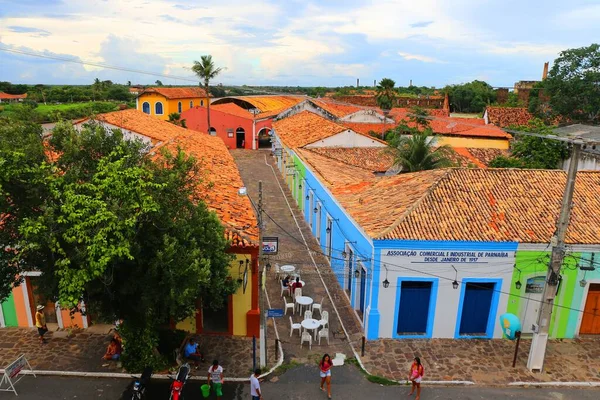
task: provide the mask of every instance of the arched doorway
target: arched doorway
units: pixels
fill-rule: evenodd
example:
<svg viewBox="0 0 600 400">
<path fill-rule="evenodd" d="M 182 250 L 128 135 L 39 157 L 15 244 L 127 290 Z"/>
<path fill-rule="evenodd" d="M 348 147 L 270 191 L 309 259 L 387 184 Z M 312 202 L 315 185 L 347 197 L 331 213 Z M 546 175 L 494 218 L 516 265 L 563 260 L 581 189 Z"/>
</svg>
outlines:
<svg viewBox="0 0 600 400">
<path fill-rule="evenodd" d="M 245 148 L 245 130 L 241 127 L 236 129 L 236 148 Z"/>
<path fill-rule="evenodd" d="M 263 128 L 259 131 L 258 136 L 258 148 L 269 148 L 269 150 L 272 146 L 271 142 L 270 129 L 268 128 Z"/>
<path fill-rule="evenodd" d="M 215 128 L 213 127 L 212 126 L 209 130 L 209 135 L 213 136 L 217 136 L 217 132 Z"/>
</svg>

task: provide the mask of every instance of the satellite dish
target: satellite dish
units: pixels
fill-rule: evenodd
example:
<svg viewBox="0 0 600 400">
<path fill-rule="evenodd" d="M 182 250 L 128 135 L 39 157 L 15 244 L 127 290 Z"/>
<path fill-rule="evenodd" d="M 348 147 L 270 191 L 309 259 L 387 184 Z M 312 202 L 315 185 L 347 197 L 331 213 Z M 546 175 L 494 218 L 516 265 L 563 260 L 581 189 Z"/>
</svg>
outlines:
<svg viewBox="0 0 600 400">
<path fill-rule="evenodd" d="M 384 176 L 393 176 L 398 174 L 401 172 L 402 168 L 400 165 L 395 165 L 390 168 L 384 173 Z"/>
</svg>

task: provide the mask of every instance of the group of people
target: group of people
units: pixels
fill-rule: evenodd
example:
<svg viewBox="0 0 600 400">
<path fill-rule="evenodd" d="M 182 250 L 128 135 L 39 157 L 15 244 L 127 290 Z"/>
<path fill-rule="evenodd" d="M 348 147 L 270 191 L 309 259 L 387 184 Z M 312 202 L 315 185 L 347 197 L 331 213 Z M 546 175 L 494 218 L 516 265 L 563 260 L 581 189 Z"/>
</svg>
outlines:
<svg viewBox="0 0 600 400">
<path fill-rule="evenodd" d="M 299 277 L 296 277 L 295 281 L 292 282 L 291 276 L 289 275 L 282 280 L 283 285 L 284 289 L 285 287 L 289 287 L 290 289 L 290 294 L 293 294 L 296 288 L 302 288 L 302 284 Z"/>
</svg>

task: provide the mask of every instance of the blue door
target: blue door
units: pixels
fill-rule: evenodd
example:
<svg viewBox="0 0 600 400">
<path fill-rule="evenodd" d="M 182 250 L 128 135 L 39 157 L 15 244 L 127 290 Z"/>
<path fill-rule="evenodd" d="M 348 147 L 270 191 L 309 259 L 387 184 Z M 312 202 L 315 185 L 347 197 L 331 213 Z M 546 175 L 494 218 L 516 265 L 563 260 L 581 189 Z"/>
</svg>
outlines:
<svg viewBox="0 0 600 400">
<path fill-rule="evenodd" d="M 360 284 L 360 303 L 359 307 L 361 312 L 364 316 L 365 307 L 366 287 L 366 270 L 362 268 L 361 267 Z"/>
<path fill-rule="evenodd" d="M 400 301 L 399 305 L 397 331 L 398 335 L 423 335 L 427 334 L 427 329 L 429 314 L 429 307 L 431 299 L 432 286 L 432 282 L 422 281 L 402 281 L 401 286 Z"/>
<path fill-rule="evenodd" d="M 481 283 L 466 283 L 459 333 L 460 335 L 479 336 L 486 336 L 492 301 L 495 285 L 494 283 Z"/>
</svg>

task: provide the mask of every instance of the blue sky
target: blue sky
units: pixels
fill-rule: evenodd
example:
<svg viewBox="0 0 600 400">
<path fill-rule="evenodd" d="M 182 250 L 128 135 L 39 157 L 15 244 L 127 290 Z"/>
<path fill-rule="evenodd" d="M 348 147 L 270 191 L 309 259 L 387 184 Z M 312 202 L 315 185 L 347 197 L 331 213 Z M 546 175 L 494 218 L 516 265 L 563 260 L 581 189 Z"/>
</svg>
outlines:
<svg viewBox="0 0 600 400">
<path fill-rule="evenodd" d="M 585 46 L 600 40 L 600 0 L 545 1 L 531 0 L 318 0 L 221 0 L 217 1 L 165 0 L 86 0 L 72 1 L 50 0 L 0 0 L 0 48 L 105 64 L 181 77 L 193 77 L 189 67 L 204 54 L 212 54 L 217 64 L 228 68 L 216 81 L 224 84 L 326 86 L 354 85 L 358 77 L 364 85 L 388 76 L 404 87 L 412 80 L 415 85 L 436 86 L 482 79 L 495 86 L 512 86 L 517 80 L 540 80 L 544 61 L 553 61 L 561 50 Z M 137 73 L 106 69 L 0 51 L 0 80 L 24 83 L 73 84 L 91 83 L 96 77 L 117 82 L 152 83 L 158 78 Z M 159 78 L 165 84 L 187 84 L 181 79 Z"/>
</svg>

